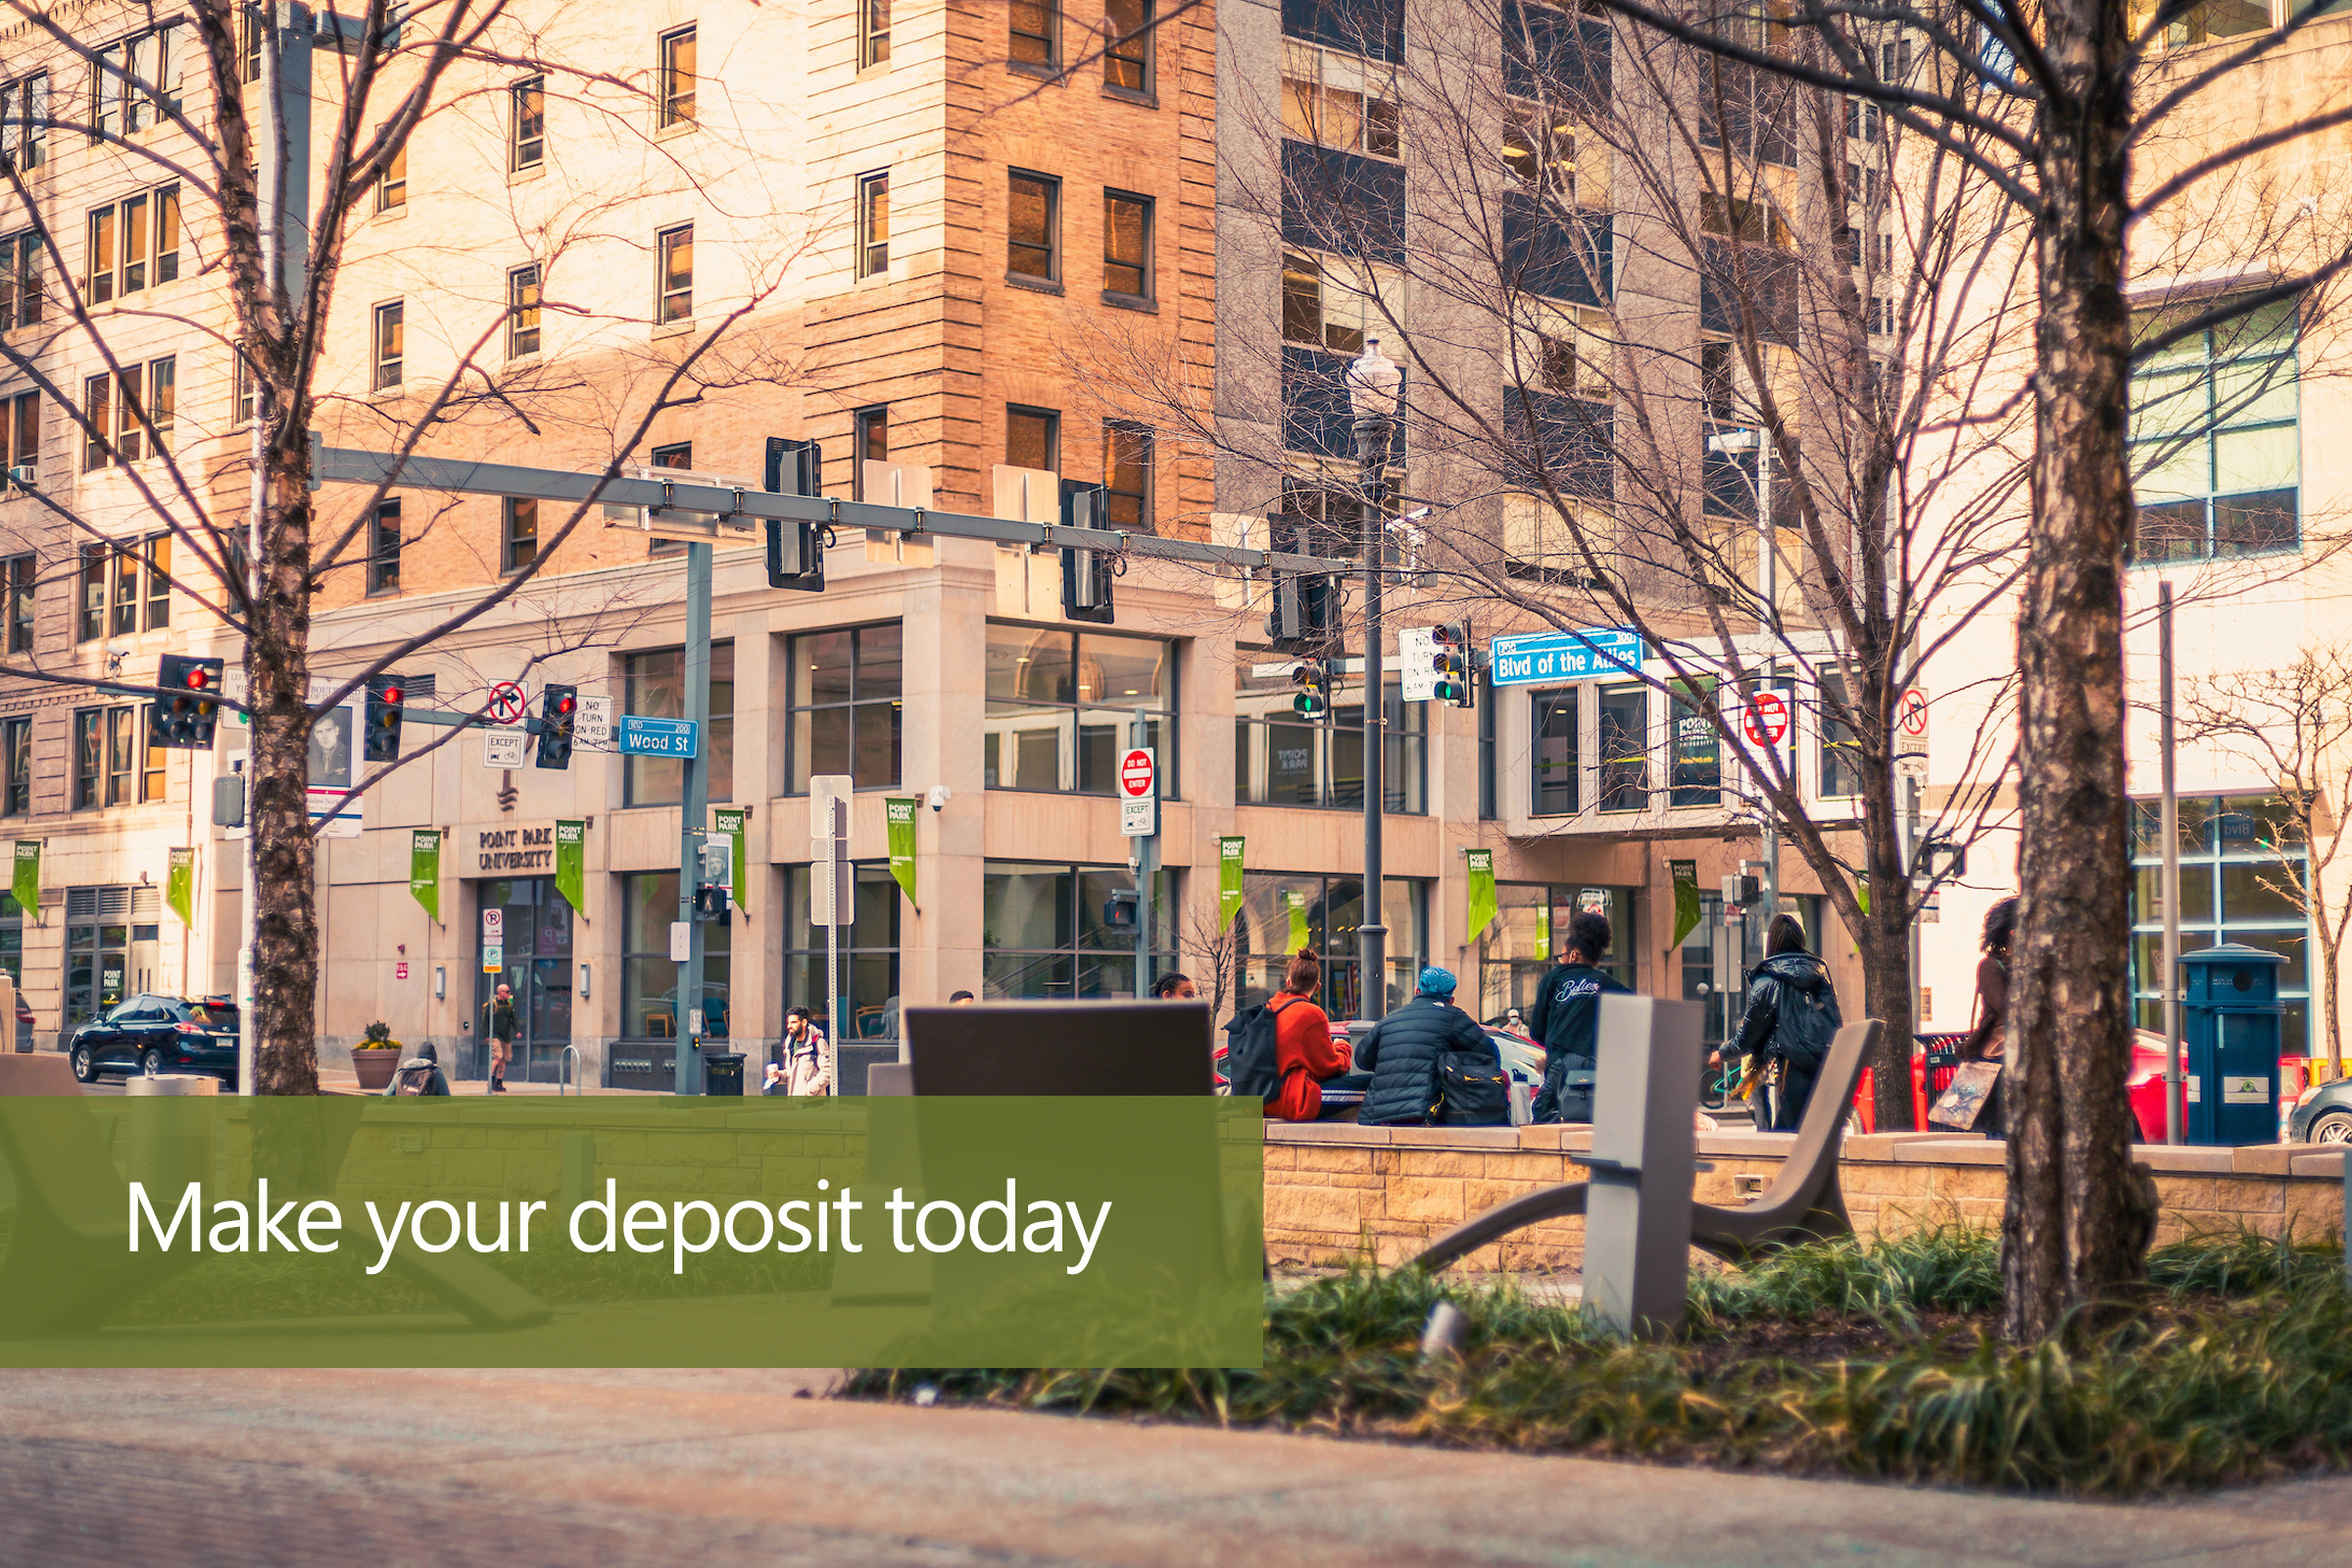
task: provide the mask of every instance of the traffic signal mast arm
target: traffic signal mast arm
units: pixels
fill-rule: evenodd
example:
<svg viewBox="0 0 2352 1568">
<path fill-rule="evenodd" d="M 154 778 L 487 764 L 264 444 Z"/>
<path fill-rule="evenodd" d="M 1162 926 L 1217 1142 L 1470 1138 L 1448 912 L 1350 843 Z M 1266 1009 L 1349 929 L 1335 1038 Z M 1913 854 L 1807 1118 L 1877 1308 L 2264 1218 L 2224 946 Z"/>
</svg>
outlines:
<svg viewBox="0 0 2352 1568">
<path fill-rule="evenodd" d="M 648 509 L 670 522 L 710 515 L 712 540 L 755 535 L 764 519 L 918 535 L 981 539 L 1004 544 L 1099 552 L 1259 569 L 1341 575 L 1360 568 L 1356 560 L 1248 549 L 1112 530 L 1085 528 L 760 490 L 643 479 L 323 447 L 314 452 L 313 477 L 322 482 Z"/>
</svg>

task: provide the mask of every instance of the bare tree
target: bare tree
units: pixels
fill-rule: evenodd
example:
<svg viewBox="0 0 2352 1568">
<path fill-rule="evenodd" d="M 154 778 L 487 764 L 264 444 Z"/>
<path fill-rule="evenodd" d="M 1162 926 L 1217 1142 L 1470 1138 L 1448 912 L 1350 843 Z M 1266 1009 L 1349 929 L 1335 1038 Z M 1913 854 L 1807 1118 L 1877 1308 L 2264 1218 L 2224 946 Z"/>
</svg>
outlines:
<svg viewBox="0 0 2352 1568">
<path fill-rule="evenodd" d="M 692 228 L 656 237 L 638 196 L 585 183 L 524 213 L 502 183 L 462 236 L 391 245 L 362 232 L 366 216 L 405 199 L 407 152 L 422 127 L 518 159 L 542 158 L 550 104 L 572 113 L 584 152 L 636 159 L 643 183 L 697 187 L 697 169 L 754 164 L 739 127 L 705 94 L 706 147 L 690 155 L 655 141 L 656 117 L 677 112 L 676 85 L 609 63 L 588 8 L 520 17 L 502 0 L 368 1 L 359 15 L 313 30 L 308 10 L 190 0 L 185 14 L 124 8 L 148 29 L 103 46 L 48 11 L 10 0 L 24 32 L 19 61 L 54 86 L 10 104 L 6 186 L 36 245 L 16 259 L 12 322 L 42 327 L 0 348 L 10 370 L 30 379 L 91 454 L 85 467 L 117 470 L 131 508 L 163 520 L 172 543 L 169 583 L 244 651 L 256 931 L 252 958 L 258 1093 L 315 1093 L 314 1005 L 319 957 L 307 781 L 312 723 L 378 676 L 493 614 L 538 599 L 552 625 L 533 661 L 608 640 L 636 608 L 630 590 L 567 590 L 557 573 L 577 563 L 603 520 L 594 498 L 539 520 L 529 559 L 489 563 L 483 590 L 396 645 L 329 659 L 342 667 L 313 701 L 314 603 L 357 599 L 375 511 L 399 476 L 368 494 L 314 492 L 313 441 L 416 456 L 571 449 L 611 479 L 635 456 L 660 414 L 713 394 L 792 382 L 798 368 L 754 323 L 809 232 L 804 213 L 746 244 L 748 282 L 692 311 L 666 290 L 651 309 L 616 305 L 596 288 L 616 255 L 675 265 L 691 254 Z M 124 188 L 171 182 L 168 231 L 161 194 L 142 198 L 138 256 L 160 270 L 168 232 L 179 292 L 132 299 L 131 231 L 123 230 L 121 268 L 74 267 L 48 221 L 56 177 L 27 138 L 61 146 L 70 137 L 90 142 Z M 159 332 L 202 346 L 235 369 L 239 421 L 210 423 L 140 370 Z M 449 369 L 421 378 L 402 356 L 427 323 L 351 305 L 346 280 L 381 281 L 394 269 L 438 307 Z M 84 541 L 112 550 L 124 509 L 43 499 L 55 569 L 78 570 Z M 536 265 L 466 294 L 482 237 L 503 229 Z M 577 351 L 541 360 L 511 334 L 562 322 Z M 30 661 L 0 673 L 86 685 L 93 673 Z M 465 552 L 438 514 L 406 542 Z M 309 99 L 315 134 L 299 140 L 278 106 Z"/>
<path fill-rule="evenodd" d="M 2304 916 L 2316 935 L 2318 1006 L 2326 1022 L 2323 1077 L 2341 1077 L 2345 1070 L 2340 1009 L 2340 965 L 2347 932 L 2352 929 L 2352 886 L 2343 885 L 2337 866 L 2343 844 L 2339 814 L 2352 799 L 2352 655 L 2335 647 L 2306 650 L 2289 668 L 2216 674 L 2191 683 L 2184 695 L 2180 740 L 2253 767 L 2277 792 L 2252 813 L 2256 843 L 2276 858 L 2257 872 L 2261 888 Z"/>
<path fill-rule="evenodd" d="M 1238 993 L 1239 914 L 1228 920 L 1220 917 L 1215 904 L 1188 903 L 1179 918 L 1178 945 L 1180 953 L 1193 955 L 1199 959 L 1197 981 L 1204 986 L 1211 1004 L 1212 1021 L 1224 1019 L 1229 999 Z"/>
</svg>

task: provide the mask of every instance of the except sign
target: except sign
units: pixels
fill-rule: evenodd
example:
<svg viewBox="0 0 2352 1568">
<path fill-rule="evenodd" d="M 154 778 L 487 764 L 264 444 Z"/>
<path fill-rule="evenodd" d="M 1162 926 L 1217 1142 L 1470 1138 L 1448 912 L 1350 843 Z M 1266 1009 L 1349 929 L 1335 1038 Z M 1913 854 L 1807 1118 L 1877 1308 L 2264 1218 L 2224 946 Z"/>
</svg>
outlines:
<svg viewBox="0 0 2352 1568">
<path fill-rule="evenodd" d="M 1496 686 L 1562 681 L 1638 674 L 1646 653 L 1639 634 L 1627 628 L 1592 628 L 1571 633 L 1536 634 L 1495 638 L 1492 645 L 1491 683 Z"/>
<path fill-rule="evenodd" d="M 1121 835 L 1131 838 L 1150 837 L 1156 833 L 1155 753 L 1152 749 L 1135 748 L 1123 754 L 1118 770 L 1118 781 L 1122 799 Z"/>
<path fill-rule="evenodd" d="M 482 947 L 481 969 L 484 974 L 494 974 L 503 971 L 503 943 L 485 942 Z"/>
<path fill-rule="evenodd" d="M 690 759 L 699 758 L 699 725 L 692 720 L 625 714 L 619 718 L 616 734 L 616 750 L 622 755 Z"/>
<path fill-rule="evenodd" d="M 1790 722 L 1789 705 L 1787 697 L 1779 692 L 1758 692 L 1742 712 L 1742 731 L 1753 745 L 1778 747 L 1788 734 Z"/>
</svg>

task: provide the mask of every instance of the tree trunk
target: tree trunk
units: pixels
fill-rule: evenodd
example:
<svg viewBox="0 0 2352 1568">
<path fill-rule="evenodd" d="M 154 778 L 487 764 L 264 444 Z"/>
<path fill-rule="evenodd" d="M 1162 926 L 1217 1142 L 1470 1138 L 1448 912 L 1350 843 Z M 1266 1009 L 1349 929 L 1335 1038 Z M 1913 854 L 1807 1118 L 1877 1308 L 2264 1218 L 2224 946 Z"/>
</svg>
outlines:
<svg viewBox="0 0 2352 1568">
<path fill-rule="evenodd" d="M 1880 1045 L 1872 1059 L 1875 1124 L 1880 1131 L 1914 1130 L 1916 1118 L 1912 1097 L 1911 1058 L 1916 1024 L 1910 945 L 1913 897 L 1894 834 L 1882 825 L 1865 833 L 1873 898 L 1857 938 L 1857 948 L 1864 969 L 1864 1011 L 1856 1016 L 1875 1017 L 1884 1023 Z"/>
<path fill-rule="evenodd" d="M 266 476 L 260 599 L 254 606 L 245 661 L 252 712 L 249 821 L 253 841 L 255 931 L 252 957 L 256 1094 L 314 1095 L 318 1092 L 316 1022 L 318 936 L 315 885 L 315 852 L 307 802 L 312 715 L 308 705 L 309 568 L 311 555 L 307 446 L 279 443 L 270 450 Z"/>
<path fill-rule="evenodd" d="M 2132 499 L 2126 456 L 2130 322 L 2122 291 L 2130 117 L 2125 0 L 2057 0 L 2047 9 L 2047 49 L 2063 85 L 2041 112 L 2043 210 L 2034 238 L 2039 300 L 2035 448 L 2028 568 L 2019 612 L 2020 691 L 2021 922 L 2013 953 L 2003 1092 L 2009 1134 L 2003 1258 L 2005 1333 L 2019 1343 L 2046 1337 L 2072 1309 L 2102 1302 L 2139 1276 L 2153 1216 L 2130 1163 L 2128 970 L 2129 801 L 2125 791 L 2122 579 Z"/>
</svg>

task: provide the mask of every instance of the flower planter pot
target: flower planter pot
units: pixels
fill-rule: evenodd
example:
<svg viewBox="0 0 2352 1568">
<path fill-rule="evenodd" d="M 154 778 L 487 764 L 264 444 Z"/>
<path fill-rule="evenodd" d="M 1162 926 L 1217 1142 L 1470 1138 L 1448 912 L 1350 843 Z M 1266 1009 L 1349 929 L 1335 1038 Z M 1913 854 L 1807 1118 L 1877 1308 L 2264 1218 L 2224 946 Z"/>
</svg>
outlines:
<svg viewBox="0 0 2352 1568">
<path fill-rule="evenodd" d="M 379 1048 L 353 1048 L 350 1054 L 359 1086 L 364 1091 L 380 1091 L 390 1084 L 404 1054 L 398 1045 Z"/>
</svg>

